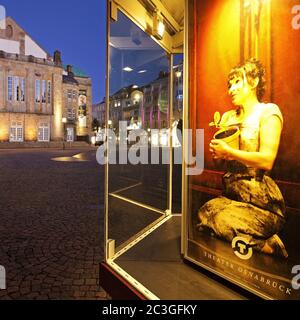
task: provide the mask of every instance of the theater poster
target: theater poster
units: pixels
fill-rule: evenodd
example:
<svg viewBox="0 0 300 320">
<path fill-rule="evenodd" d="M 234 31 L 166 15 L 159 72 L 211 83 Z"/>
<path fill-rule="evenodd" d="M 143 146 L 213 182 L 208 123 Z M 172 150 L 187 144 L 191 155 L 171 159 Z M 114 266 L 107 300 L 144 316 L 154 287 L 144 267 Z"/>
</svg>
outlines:
<svg viewBox="0 0 300 320">
<path fill-rule="evenodd" d="M 202 173 L 187 176 L 187 202 L 186 258 L 263 298 L 289 300 L 300 299 L 300 109 L 300 0 L 190 0 L 188 4 L 188 108 L 186 125 L 193 131 L 192 149 L 196 153 L 196 129 L 204 129 L 204 169 Z"/>
<path fill-rule="evenodd" d="M 78 103 L 78 117 L 79 127 L 86 127 L 87 125 L 87 100 L 86 91 L 81 91 L 79 92 Z"/>
</svg>

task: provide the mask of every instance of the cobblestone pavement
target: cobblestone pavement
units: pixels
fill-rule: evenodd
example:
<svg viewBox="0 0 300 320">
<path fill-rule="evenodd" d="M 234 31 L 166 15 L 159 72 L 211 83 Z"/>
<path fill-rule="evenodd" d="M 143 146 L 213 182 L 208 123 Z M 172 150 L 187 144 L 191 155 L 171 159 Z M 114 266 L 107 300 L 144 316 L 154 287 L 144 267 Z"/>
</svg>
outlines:
<svg viewBox="0 0 300 320">
<path fill-rule="evenodd" d="M 50 149 L 28 150 L 0 150 L 0 264 L 6 268 L 6 290 L 0 290 L 0 299 L 106 299 L 106 294 L 99 286 L 99 264 L 103 256 L 103 217 L 102 213 L 104 168 L 96 163 L 95 150 L 58 150 Z M 53 161 L 52 158 L 72 155 L 83 152 L 88 161 Z"/>
</svg>

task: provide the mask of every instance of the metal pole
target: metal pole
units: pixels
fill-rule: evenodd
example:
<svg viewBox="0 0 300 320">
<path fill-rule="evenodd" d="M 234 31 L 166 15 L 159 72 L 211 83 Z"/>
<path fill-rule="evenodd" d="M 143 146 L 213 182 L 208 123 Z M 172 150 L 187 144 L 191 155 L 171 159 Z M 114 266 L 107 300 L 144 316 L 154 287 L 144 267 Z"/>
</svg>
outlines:
<svg viewBox="0 0 300 320">
<path fill-rule="evenodd" d="M 63 150 L 65 150 L 65 123 L 63 123 Z"/>
</svg>

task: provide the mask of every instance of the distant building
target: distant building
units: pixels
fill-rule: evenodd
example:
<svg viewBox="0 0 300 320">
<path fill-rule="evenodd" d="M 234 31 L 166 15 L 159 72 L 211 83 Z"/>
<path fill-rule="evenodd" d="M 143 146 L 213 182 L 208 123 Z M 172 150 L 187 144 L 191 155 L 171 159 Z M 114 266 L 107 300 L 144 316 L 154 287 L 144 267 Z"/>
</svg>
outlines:
<svg viewBox="0 0 300 320">
<path fill-rule="evenodd" d="M 67 141 L 88 140 L 91 133 L 92 111 L 92 106 L 91 102 L 92 90 L 91 78 L 69 65 L 65 67 L 62 64 L 60 52 L 56 51 L 52 57 L 23 30 L 12 18 L 8 17 L 6 21 L 6 29 L 0 29 L 0 142 L 39 142 L 62 141 L 64 137 Z M 66 123 L 61 122 L 66 117 Z"/>
<path fill-rule="evenodd" d="M 92 107 L 92 115 L 93 119 L 94 119 L 98 120 L 100 127 L 103 128 L 105 127 L 105 100 L 103 100 L 103 101 L 97 104 L 94 104 Z"/>
<path fill-rule="evenodd" d="M 159 129 L 168 128 L 170 119 L 168 94 L 169 90 L 169 73 L 161 72 L 156 79 L 148 84 L 141 87 L 134 85 L 124 87 L 110 96 L 109 111 L 109 118 L 112 128 L 118 128 L 118 121 L 127 121 L 128 127 L 132 126 L 145 129 Z M 173 83 L 174 93 L 173 97 L 173 120 L 178 120 L 182 118 L 183 100 L 183 62 L 173 67 Z M 105 127 L 105 101 L 93 106 L 93 117 L 99 121 L 101 127 Z"/>
</svg>

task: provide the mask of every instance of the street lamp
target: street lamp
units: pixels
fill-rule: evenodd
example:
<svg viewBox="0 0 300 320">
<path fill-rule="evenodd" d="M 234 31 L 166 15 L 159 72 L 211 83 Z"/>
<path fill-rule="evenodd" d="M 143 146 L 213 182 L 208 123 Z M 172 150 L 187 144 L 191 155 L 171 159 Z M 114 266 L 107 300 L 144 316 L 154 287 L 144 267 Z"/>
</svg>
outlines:
<svg viewBox="0 0 300 320">
<path fill-rule="evenodd" d="M 65 117 L 62 118 L 63 128 L 63 151 L 65 148 L 65 125 L 67 122 L 67 118 Z"/>
</svg>

